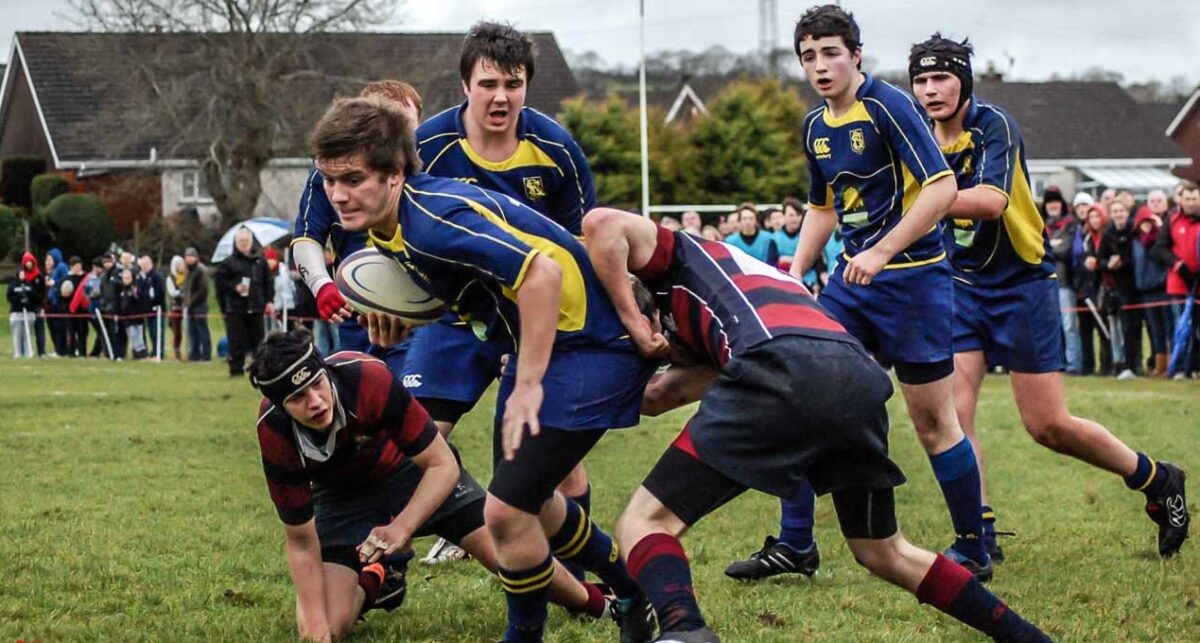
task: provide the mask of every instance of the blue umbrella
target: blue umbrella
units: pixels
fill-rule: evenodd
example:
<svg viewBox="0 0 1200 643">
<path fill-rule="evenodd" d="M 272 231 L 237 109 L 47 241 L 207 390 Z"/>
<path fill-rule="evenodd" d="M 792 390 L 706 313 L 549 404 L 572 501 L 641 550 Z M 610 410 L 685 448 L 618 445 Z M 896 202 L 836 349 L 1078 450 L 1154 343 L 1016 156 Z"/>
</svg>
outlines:
<svg viewBox="0 0 1200 643">
<path fill-rule="evenodd" d="M 1200 285 L 1200 277 L 1198 277 L 1186 301 L 1183 311 L 1177 320 L 1173 338 L 1173 346 L 1168 369 L 1168 375 L 1172 377 L 1178 373 L 1186 372 L 1189 368 L 1194 347 L 1192 339 L 1193 331 L 1193 308 L 1197 292 L 1196 286 Z"/>
</svg>

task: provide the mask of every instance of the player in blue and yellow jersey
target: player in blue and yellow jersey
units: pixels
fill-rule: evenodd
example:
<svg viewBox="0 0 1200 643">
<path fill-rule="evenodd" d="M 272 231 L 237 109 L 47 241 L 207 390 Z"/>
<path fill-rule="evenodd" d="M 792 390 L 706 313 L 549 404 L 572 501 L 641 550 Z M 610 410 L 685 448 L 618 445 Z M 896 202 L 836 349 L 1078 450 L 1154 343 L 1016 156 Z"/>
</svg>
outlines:
<svg viewBox="0 0 1200 643">
<path fill-rule="evenodd" d="M 502 372 L 495 419 L 495 466 L 485 507 L 485 521 L 496 542 L 510 618 L 505 641 L 540 641 L 546 616 L 547 591 L 553 574 L 551 553 L 597 573 L 616 593 L 624 640 L 641 641 L 647 639 L 646 600 L 630 578 L 611 539 L 592 523 L 583 509 L 554 490 L 608 429 L 632 426 L 637 423 L 642 389 L 654 368 L 640 358 L 591 267 L 582 244 L 564 228 L 514 198 L 454 180 L 419 173 L 420 163 L 405 116 L 390 102 L 369 98 L 336 101 L 311 135 L 313 152 L 331 202 L 346 230 L 368 230 L 377 249 L 395 258 L 418 283 L 485 330 L 487 340 L 514 354 Z M 400 321 L 371 313 L 367 317 L 372 343 L 387 345 L 400 332 Z"/>
<path fill-rule="evenodd" d="M 859 71 L 862 55 L 859 29 L 852 16 L 837 6 L 825 5 L 807 10 L 796 26 L 793 44 L 811 85 L 825 101 L 804 118 L 803 134 L 810 175 L 810 205 L 790 272 L 799 278 L 815 263 L 835 226 L 839 226 L 845 249 L 820 298 L 821 304 L 871 351 L 894 365 L 912 422 L 945 497 L 956 536 L 946 555 L 972 569 L 983 581 L 991 577 L 991 563 L 981 543 L 979 472 L 973 449 L 958 424 L 953 404 L 952 281 L 942 235 L 942 218 L 957 194 L 953 177 L 918 107 L 905 92 Z M 786 565 L 769 565 L 768 560 L 804 558 L 804 549 L 770 542 L 753 559 L 761 570 L 754 578 L 793 570 Z M 784 505 L 784 526 L 800 512 L 811 512 L 810 502 Z"/>
<path fill-rule="evenodd" d="M 501 192 L 548 216 L 572 234 L 579 235 L 582 215 L 596 203 L 591 175 L 582 151 L 564 128 L 548 116 L 524 105 L 526 90 L 536 71 L 533 41 L 510 26 L 483 21 L 473 27 L 465 40 L 459 68 L 466 102 L 435 115 L 417 129 L 416 141 L 424 172 Z M 448 434 L 463 414 L 471 409 L 496 376 L 501 355 L 494 346 L 481 341 L 470 323 L 452 314 L 417 332 L 404 371 L 416 397 L 425 404 L 443 432 Z"/>
<path fill-rule="evenodd" d="M 451 178 L 506 194 L 548 216 L 574 235 L 579 235 L 582 215 L 595 205 L 595 193 L 588 163 L 577 143 L 563 127 L 548 116 L 524 105 L 526 92 L 535 72 L 535 51 L 532 41 L 511 26 L 481 21 L 466 36 L 460 61 L 460 74 L 466 101 L 434 116 L 417 129 L 416 139 L 424 173 Z M 437 322 L 414 333 L 402 377 L 414 394 L 427 407 L 441 431 L 448 436 L 459 419 L 474 406 L 499 372 L 500 352 L 495 345 L 482 341 L 479 326 L 450 313 Z M 561 490 L 590 512 L 590 489 L 583 465 L 565 480 Z M 438 541 L 426 560 L 454 558 L 457 552 Z"/>
<path fill-rule="evenodd" d="M 634 494 L 617 527 L 630 570 L 655 607 L 666 642 L 718 643 L 699 609 L 681 536 L 700 520 L 751 487 L 787 499 L 809 485 L 832 494 L 841 528 L 855 559 L 881 577 L 1000 641 L 1046 641 L 1044 634 L 1010 610 L 958 564 L 909 544 L 897 530 L 893 489 L 905 479 L 888 455 L 886 401 L 894 391 L 888 376 L 848 332 L 825 312 L 799 280 L 755 259 L 734 246 L 668 230 L 632 213 L 599 208 L 585 217 L 586 243 L 597 273 L 642 354 L 668 356 L 673 364 L 647 387 L 645 412 L 657 413 L 700 399 L 701 405 Z"/>
<path fill-rule="evenodd" d="M 321 319 L 337 323 L 340 349 L 367 352 L 384 360 L 399 377 L 407 348 L 407 340 L 387 348 L 370 346 L 366 331 L 358 322 L 326 269 L 324 250 L 327 243 L 331 245 L 336 262 L 367 245 L 367 235 L 363 232 L 352 232 L 343 228 L 325 193 L 322 175 L 315 168 L 309 176 L 301 198 L 293 232 L 292 255 L 301 277 L 314 296 Z M 394 79 L 369 83 L 361 92 L 360 96 L 377 96 L 397 102 L 414 124 L 419 120 L 422 104 L 420 96 L 411 85 Z"/>
<path fill-rule="evenodd" d="M 958 180 L 958 197 L 947 216 L 953 220 L 951 237 L 955 306 L 954 331 L 956 408 L 962 426 L 980 450 L 975 428 L 975 411 L 982 380 L 989 364 L 1009 368 L 1015 400 L 1026 429 L 1038 443 L 1123 477 L 1127 485 L 1146 494 L 1146 513 L 1159 525 L 1158 548 L 1163 557 L 1177 553 L 1187 536 L 1190 519 L 1185 502 L 1184 471 L 1132 450 L 1098 423 L 1071 415 L 1066 405 L 1062 377 L 1064 366 L 1054 265 L 1042 219 L 1034 201 L 1025 164 L 1024 144 L 1018 125 L 1005 110 L 974 97 L 969 45 L 936 35 L 912 48 L 908 65 L 913 91 L 933 123 L 933 131 Z M 985 544 L 1003 558 L 994 538 L 994 513 L 984 505 Z"/>
</svg>

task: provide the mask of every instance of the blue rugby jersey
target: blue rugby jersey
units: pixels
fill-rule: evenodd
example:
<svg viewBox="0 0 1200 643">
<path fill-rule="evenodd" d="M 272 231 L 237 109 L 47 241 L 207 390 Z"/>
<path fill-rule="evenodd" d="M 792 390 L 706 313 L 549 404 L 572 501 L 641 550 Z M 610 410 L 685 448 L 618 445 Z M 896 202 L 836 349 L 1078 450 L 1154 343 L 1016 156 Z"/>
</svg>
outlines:
<svg viewBox="0 0 1200 643">
<path fill-rule="evenodd" d="M 310 174 L 301 197 L 299 208 L 293 227 L 293 244 L 299 239 L 312 239 L 323 247 L 331 240 L 335 258 L 335 263 L 352 253 L 365 247 L 369 241 L 366 232 L 351 232 L 344 229 L 336 211 L 328 200 L 323 183 L 323 176 L 314 168 Z"/>
<path fill-rule="evenodd" d="M 730 359 L 774 337 L 796 335 L 858 343 L 842 326 L 821 308 L 804 285 L 789 274 L 757 260 L 734 246 L 659 227 L 656 247 L 648 263 L 635 273 L 655 296 L 659 310 L 673 318 L 676 328 L 672 333 L 689 351 L 719 368 Z"/>
<path fill-rule="evenodd" d="M 423 163 L 423 170 L 431 175 L 455 179 L 508 195 L 548 216 L 575 235 L 581 235 L 582 216 L 597 204 L 591 172 L 583 152 L 564 127 L 550 117 L 526 106 L 518 116 L 517 128 L 518 146 L 512 157 L 500 162 L 491 162 L 479 155 L 469 144 L 462 119 L 466 103 L 434 115 L 419 127 L 416 134 L 418 152 Z"/>
<path fill-rule="evenodd" d="M 586 347 L 634 350 L 625 329 L 595 273 L 581 242 L 563 227 L 513 197 L 451 179 L 421 174 L 406 179 L 399 207 L 399 225 L 394 236 L 386 240 L 373 231 L 369 234 L 376 248 L 400 262 L 420 286 L 452 306 L 451 310 L 464 318 L 482 321 L 489 329 L 489 340 L 519 342 L 519 317 L 515 297 L 533 257 L 540 253 L 557 262 L 563 273 L 555 347 Z"/>
<path fill-rule="evenodd" d="M 867 76 L 856 94 L 857 100 L 845 114 L 835 118 L 825 104 L 806 115 L 803 130 L 810 175 L 809 203 L 814 207 L 835 209 L 845 245 L 845 254 L 851 257 L 873 245 L 891 231 L 916 199 L 922 186 L 951 173 L 930 131 L 924 114 L 908 95 L 885 82 Z M 889 268 L 928 264 L 941 259 L 945 253 L 940 223 L 892 259 Z"/>
<path fill-rule="evenodd" d="M 1009 285 L 1053 276 L 1055 268 L 1043 220 L 1034 200 L 1026 166 L 1023 140 L 1016 122 L 1008 113 L 998 107 L 973 98 L 962 123 L 964 131 L 957 140 L 940 148 L 955 174 L 959 190 L 983 186 L 1000 192 L 1007 198 L 1008 204 L 1000 219 L 985 221 L 955 218 L 948 227 L 948 242 L 952 244 L 951 261 L 956 279 L 967 283 L 985 286 Z"/>
</svg>

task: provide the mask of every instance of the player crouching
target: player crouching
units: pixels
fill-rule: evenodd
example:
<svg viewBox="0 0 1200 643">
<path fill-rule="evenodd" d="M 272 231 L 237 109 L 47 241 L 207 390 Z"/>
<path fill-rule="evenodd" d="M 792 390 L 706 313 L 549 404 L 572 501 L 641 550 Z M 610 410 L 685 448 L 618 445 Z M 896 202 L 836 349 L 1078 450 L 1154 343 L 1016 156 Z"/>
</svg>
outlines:
<svg viewBox="0 0 1200 643">
<path fill-rule="evenodd" d="M 454 448 L 439 435 L 427 412 L 405 391 L 383 362 L 362 353 L 346 351 L 322 359 L 306 330 L 272 333 L 256 352 L 250 380 L 263 395 L 257 429 L 269 493 L 285 526 L 287 559 L 297 595 L 297 623 L 302 639 L 326 642 L 347 635 L 358 617 L 374 607 L 390 611 L 401 605 L 406 592 L 405 573 L 412 538 L 435 534 L 460 546 L 491 571 L 498 569 L 495 547 L 482 519 L 486 493 L 460 464 Z M 582 584 L 558 567 L 550 590 L 551 600 L 578 612 L 600 617 L 605 612 L 607 599 L 596 586 Z"/>
<path fill-rule="evenodd" d="M 644 411 L 657 411 L 702 398 L 700 407 L 633 496 L 616 528 L 621 551 L 627 553 L 628 569 L 652 603 L 662 630 L 661 642 L 713 643 L 718 640 L 701 615 L 693 589 L 689 564 L 679 538 L 699 520 L 749 488 L 790 499 L 807 477 L 817 494 L 831 493 L 842 530 L 854 557 L 876 575 L 915 594 L 917 598 L 1000 641 L 1047 641 L 1047 636 L 995 597 L 965 567 L 908 543 L 897 529 L 893 490 L 905 477 L 887 455 L 887 399 L 894 393 L 889 378 L 853 337 L 821 308 L 798 280 L 728 245 L 661 228 L 644 217 L 614 210 L 593 210 L 584 220 L 585 240 L 596 271 L 635 342 L 646 356 L 687 355 L 692 366 L 673 366 L 650 384 Z M 640 300 L 627 273 L 631 272 L 649 287 Z M 665 338 L 658 314 L 674 327 Z"/>
</svg>

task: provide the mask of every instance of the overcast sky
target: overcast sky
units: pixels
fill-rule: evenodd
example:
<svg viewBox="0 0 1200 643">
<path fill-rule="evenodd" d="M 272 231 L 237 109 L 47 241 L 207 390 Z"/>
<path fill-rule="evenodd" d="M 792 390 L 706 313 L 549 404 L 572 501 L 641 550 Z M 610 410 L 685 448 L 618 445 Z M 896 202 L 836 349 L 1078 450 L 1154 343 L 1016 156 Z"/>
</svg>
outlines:
<svg viewBox="0 0 1200 643">
<path fill-rule="evenodd" d="M 976 46 L 978 70 L 991 59 L 1013 79 L 1042 80 L 1056 72 L 1063 77 L 1094 67 L 1116 70 L 1129 82 L 1185 76 L 1192 85 L 1200 83 L 1200 0 L 922 0 L 913 3 L 890 0 L 844 0 L 842 4 L 854 12 L 862 29 L 865 54 L 877 60 L 880 69 L 905 69 L 907 47 L 937 29 L 956 37 L 969 36 Z M 380 30 L 397 31 L 463 31 L 482 18 L 508 20 L 521 29 L 554 31 L 562 48 L 579 53 L 593 50 L 610 63 L 634 64 L 638 53 L 638 0 L 408 0 Z M 676 49 L 700 50 L 719 44 L 735 52 L 757 51 L 759 40 L 758 0 L 645 0 L 647 50 Z M 7 61 L 15 30 L 73 30 L 68 0 L 0 0 L 0 60 Z M 814 0 L 777 0 L 777 45 L 789 48 L 794 21 Z"/>
</svg>

